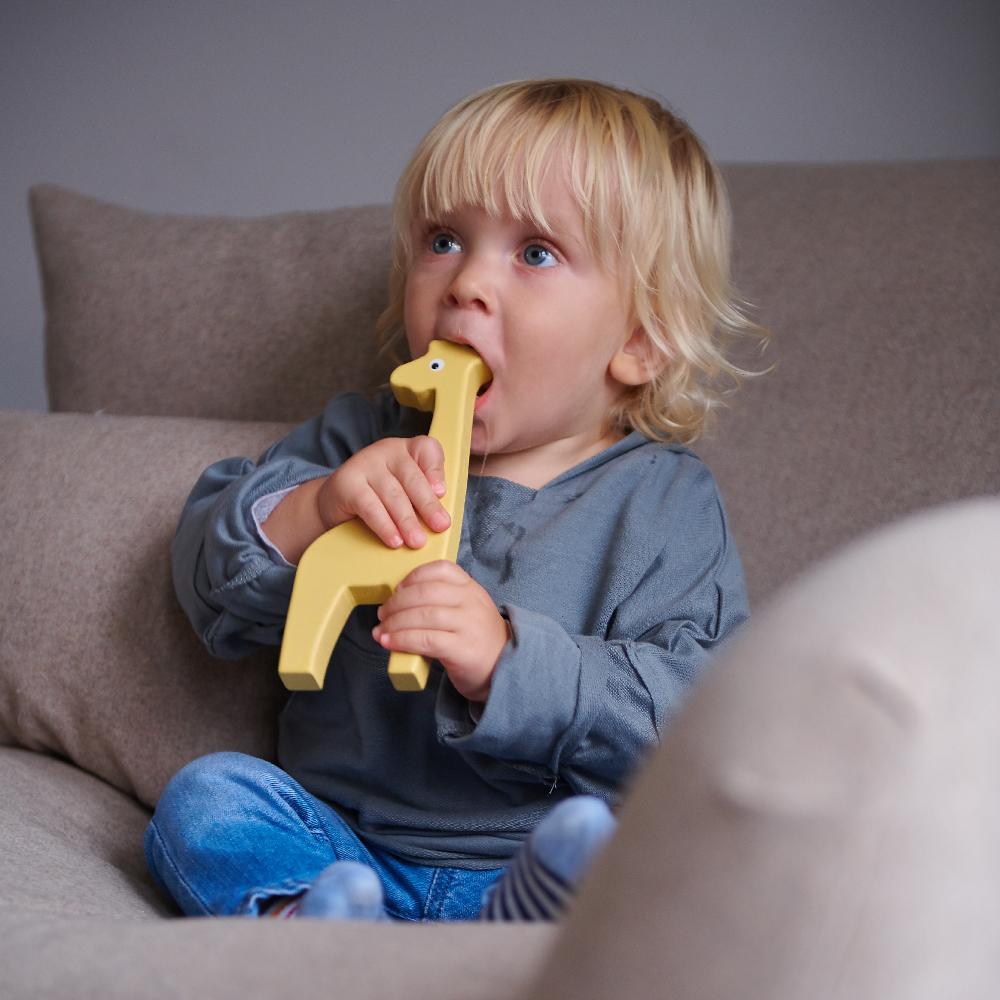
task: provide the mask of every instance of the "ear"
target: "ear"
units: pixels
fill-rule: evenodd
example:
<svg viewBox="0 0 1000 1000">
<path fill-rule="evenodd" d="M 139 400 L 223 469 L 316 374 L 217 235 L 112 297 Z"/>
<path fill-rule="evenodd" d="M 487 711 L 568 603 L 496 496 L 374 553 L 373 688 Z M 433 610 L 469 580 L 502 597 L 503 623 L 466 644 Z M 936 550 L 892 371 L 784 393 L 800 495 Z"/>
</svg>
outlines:
<svg viewBox="0 0 1000 1000">
<path fill-rule="evenodd" d="M 667 363 L 667 359 L 654 349 L 642 327 L 637 327 L 622 346 L 609 361 L 608 374 L 618 382 L 627 386 L 640 386 L 652 381 L 663 369 Z"/>
</svg>

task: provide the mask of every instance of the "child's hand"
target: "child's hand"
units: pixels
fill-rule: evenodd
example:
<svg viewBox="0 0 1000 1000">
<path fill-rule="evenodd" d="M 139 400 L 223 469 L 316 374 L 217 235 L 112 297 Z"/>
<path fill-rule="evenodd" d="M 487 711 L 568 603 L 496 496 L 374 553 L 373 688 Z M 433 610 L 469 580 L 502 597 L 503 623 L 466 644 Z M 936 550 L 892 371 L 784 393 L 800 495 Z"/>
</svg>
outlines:
<svg viewBox="0 0 1000 1000">
<path fill-rule="evenodd" d="M 438 500 L 445 493 L 443 449 L 438 441 L 427 435 L 411 438 L 389 438 L 378 441 L 356 453 L 325 480 L 316 497 L 320 517 L 329 528 L 358 516 L 387 546 L 419 548 L 428 540 L 420 522 L 435 531 L 444 531 L 451 523 L 450 516 Z"/>
<path fill-rule="evenodd" d="M 486 702 L 496 663 L 509 637 L 508 627 L 486 590 L 454 563 L 443 560 L 425 564 L 411 572 L 379 610 L 380 623 L 373 631 L 373 636 L 385 649 L 414 653 L 439 660 L 458 692 L 470 701 Z"/>
</svg>

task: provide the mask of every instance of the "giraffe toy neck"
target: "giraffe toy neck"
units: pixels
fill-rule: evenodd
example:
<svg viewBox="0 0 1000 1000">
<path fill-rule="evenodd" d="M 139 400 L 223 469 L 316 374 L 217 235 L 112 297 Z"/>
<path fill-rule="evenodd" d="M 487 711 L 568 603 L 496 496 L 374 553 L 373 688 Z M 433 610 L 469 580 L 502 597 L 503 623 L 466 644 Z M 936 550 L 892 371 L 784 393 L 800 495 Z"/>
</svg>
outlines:
<svg viewBox="0 0 1000 1000">
<path fill-rule="evenodd" d="M 451 517 L 453 524 L 462 517 L 470 463 L 470 453 L 476 393 L 474 389 L 471 401 L 460 395 L 446 392 L 438 394 L 428 435 L 441 442 L 445 457 L 445 477 L 446 490 L 441 502 Z"/>
<path fill-rule="evenodd" d="M 452 518 L 452 526 L 449 530 L 455 534 L 455 551 L 460 533 L 468 475 L 476 396 L 479 388 L 490 380 L 492 373 L 476 352 L 465 346 L 437 340 L 431 342 L 423 356 L 396 369 L 389 381 L 400 404 L 433 411 L 429 434 L 441 443 L 445 458 L 445 474 L 446 492 L 441 502 Z"/>
</svg>

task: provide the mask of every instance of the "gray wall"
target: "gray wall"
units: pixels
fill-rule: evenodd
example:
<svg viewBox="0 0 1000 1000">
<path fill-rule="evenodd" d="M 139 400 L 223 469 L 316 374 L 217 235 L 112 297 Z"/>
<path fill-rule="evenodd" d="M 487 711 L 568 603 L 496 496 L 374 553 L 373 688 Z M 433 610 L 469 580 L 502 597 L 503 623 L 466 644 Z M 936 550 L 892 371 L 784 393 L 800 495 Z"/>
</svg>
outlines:
<svg viewBox="0 0 1000 1000">
<path fill-rule="evenodd" d="M 590 76 L 659 95 L 690 120 L 719 161 L 809 161 L 1000 157 L 1000 4 L 995 0 L 807 0 L 672 2 L 645 0 L 522 0 L 337 3 L 176 0 L 169 3 L 0 0 L 0 303 L 0 408 L 44 409 L 41 305 L 26 207 L 26 188 L 43 179 L 134 207 L 164 211 L 249 214 L 387 201 L 396 177 L 420 135 L 445 108 L 464 94 L 499 81 L 542 75 Z"/>
</svg>

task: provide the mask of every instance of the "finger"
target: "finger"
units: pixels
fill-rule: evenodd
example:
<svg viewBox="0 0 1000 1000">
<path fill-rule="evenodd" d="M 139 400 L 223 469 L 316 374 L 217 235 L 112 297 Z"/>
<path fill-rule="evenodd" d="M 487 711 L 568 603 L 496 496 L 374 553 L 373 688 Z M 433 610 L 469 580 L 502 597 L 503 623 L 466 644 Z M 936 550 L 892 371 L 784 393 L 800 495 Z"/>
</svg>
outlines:
<svg viewBox="0 0 1000 1000">
<path fill-rule="evenodd" d="M 378 497 L 407 545 L 412 548 L 419 548 L 426 543 L 427 537 L 406 491 L 392 470 L 387 468 L 381 471 L 369 480 L 369 484 Z"/>
<path fill-rule="evenodd" d="M 372 632 L 377 640 L 383 635 L 396 635 L 402 632 L 418 630 L 455 632 L 461 628 L 463 619 L 457 608 L 437 605 L 418 605 L 395 612 L 380 621 Z"/>
<path fill-rule="evenodd" d="M 451 522 L 450 516 L 441 504 L 435 491 L 433 481 L 429 479 L 426 471 L 410 454 L 398 460 L 392 467 L 392 471 L 404 489 L 413 507 L 425 524 L 433 530 L 442 531 L 448 528 Z"/>
<path fill-rule="evenodd" d="M 439 581 L 433 581 L 429 583 L 421 583 L 405 589 L 397 589 L 394 593 L 378 610 L 379 621 L 386 621 L 392 616 L 409 609 L 425 606 L 431 606 L 455 608 L 467 603 L 467 595 L 463 588 L 450 583 L 443 583 Z"/>
<path fill-rule="evenodd" d="M 356 498 L 354 504 L 357 515 L 382 542 L 392 548 L 397 548 L 403 545 L 404 540 L 399 531 L 395 522 L 374 490 L 369 487 Z"/>
<path fill-rule="evenodd" d="M 435 659 L 449 659 L 455 650 L 454 634 L 444 630 L 431 630 L 418 628 L 389 633 L 384 631 L 378 639 L 384 649 L 412 653 Z"/>
<path fill-rule="evenodd" d="M 438 497 L 443 496 L 446 491 L 446 485 L 444 473 L 445 457 L 443 447 L 437 439 L 424 435 L 412 439 L 410 452 L 430 484 L 434 493 Z"/>
<path fill-rule="evenodd" d="M 399 584 L 396 589 L 397 593 L 402 589 L 418 584 L 436 581 L 461 585 L 473 582 L 468 573 L 454 562 L 442 559 L 422 564 L 410 572 Z"/>
</svg>

